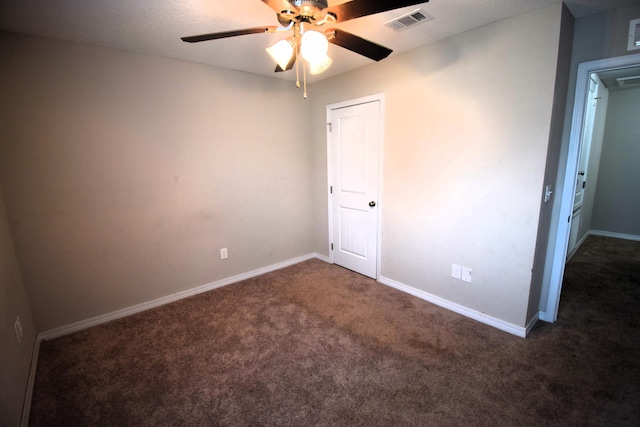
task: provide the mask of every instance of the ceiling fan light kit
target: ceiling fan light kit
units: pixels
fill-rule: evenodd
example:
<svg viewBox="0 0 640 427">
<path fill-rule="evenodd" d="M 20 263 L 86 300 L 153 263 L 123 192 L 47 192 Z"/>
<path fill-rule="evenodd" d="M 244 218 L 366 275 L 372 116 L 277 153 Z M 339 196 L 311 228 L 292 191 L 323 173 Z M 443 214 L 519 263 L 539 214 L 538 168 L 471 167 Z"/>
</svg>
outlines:
<svg viewBox="0 0 640 427">
<path fill-rule="evenodd" d="M 306 99 L 306 71 L 308 66 L 310 74 L 319 74 L 327 70 L 333 62 L 327 53 L 329 43 L 335 44 L 376 61 L 386 58 L 393 50 L 338 29 L 320 30 L 326 23 L 338 24 L 352 19 L 423 3 L 429 0 L 355 0 L 329 7 L 327 0 L 314 1 L 304 0 L 261 0 L 276 12 L 280 27 L 268 26 L 182 37 L 183 41 L 192 43 L 251 34 L 283 32 L 293 30 L 293 36 L 279 41 L 266 49 L 267 52 L 277 64 L 276 72 L 289 71 L 295 66 L 298 74 L 298 64 L 302 62 L 304 86 L 304 95 Z M 295 85 L 300 88 L 299 78 Z"/>
<path fill-rule="evenodd" d="M 315 75 L 320 74 L 328 69 L 331 65 L 333 61 L 332 60 L 328 55 L 325 55 L 323 59 L 322 57 L 319 61 L 312 63 L 309 64 L 309 68 L 310 74 Z"/>
<path fill-rule="evenodd" d="M 276 63 L 284 70 L 287 66 L 291 57 L 294 53 L 294 49 L 293 40 L 285 39 L 287 40 L 281 40 L 266 49 L 267 52 Z"/>
<path fill-rule="evenodd" d="M 327 56 L 328 48 L 328 42 L 327 38 L 323 33 L 313 30 L 308 30 L 303 33 L 300 44 L 300 52 L 303 58 L 308 62 L 312 64 L 322 61 Z"/>
</svg>

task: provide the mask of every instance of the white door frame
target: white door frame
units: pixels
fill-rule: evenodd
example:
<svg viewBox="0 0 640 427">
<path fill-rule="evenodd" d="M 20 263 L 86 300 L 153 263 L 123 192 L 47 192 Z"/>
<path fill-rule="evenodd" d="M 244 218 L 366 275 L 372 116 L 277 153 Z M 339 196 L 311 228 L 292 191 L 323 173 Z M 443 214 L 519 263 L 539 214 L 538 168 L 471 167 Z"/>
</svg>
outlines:
<svg viewBox="0 0 640 427">
<path fill-rule="evenodd" d="M 569 239 L 570 227 L 570 221 L 563 218 L 570 219 L 573 212 L 576 179 L 577 175 L 585 108 L 585 104 L 589 87 L 589 76 L 593 73 L 597 73 L 620 68 L 625 68 L 640 65 L 640 53 L 618 57 L 604 59 L 581 63 L 578 67 L 576 82 L 576 89 L 567 160 L 561 197 L 557 231 L 551 264 L 548 287 L 549 290 L 546 311 L 540 318 L 548 322 L 555 322 L 557 317 Z"/>
<path fill-rule="evenodd" d="M 328 127 L 331 120 L 331 114 L 332 110 L 378 101 L 380 110 L 379 119 L 379 130 L 380 134 L 379 143 L 378 180 L 378 189 L 377 204 L 376 208 L 378 209 L 376 237 L 377 241 L 376 252 L 376 279 L 380 278 L 381 264 L 382 217 L 383 207 L 383 200 L 382 196 L 383 192 L 383 163 L 384 153 L 383 149 L 384 145 L 384 126 L 385 98 L 383 93 L 372 95 L 355 99 L 327 105 L 326 110 L 326 122 Z M 329 259 L 331 264 L 335 263 L 332 249 L 330 248 L 333 243 L 333 228 L 332 195 L 330 190 L 332 175 L 331 133 L 327 130 L 327 178 L 328 212 Z"/>
</svg>

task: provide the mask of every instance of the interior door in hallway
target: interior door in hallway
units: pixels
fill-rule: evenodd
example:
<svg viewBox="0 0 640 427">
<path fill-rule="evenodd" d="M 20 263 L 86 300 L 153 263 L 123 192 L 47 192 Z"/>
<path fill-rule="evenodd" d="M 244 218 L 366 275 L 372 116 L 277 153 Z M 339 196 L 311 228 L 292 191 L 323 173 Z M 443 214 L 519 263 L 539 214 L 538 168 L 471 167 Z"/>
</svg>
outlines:
<svg viewBox="0 0 640 427">
<path fill-rule="evenodd" d="M 584 200 L 584 196 L 587 179 L 588 166 L 594 129 L 594 124 L 600 99 L 602 96 L 601 90 L 602 84 L 595 73 L 590 78 L 589 85 L 589 93 L 585 108 L 585 115 L 583 131 L 582 142 L 580 149 L 578 171 L 576 179 L 575 195 L 574 200 L 574 211 L 578 209 L 582 206 Z"/>
<path fill-rule="evenodd" d="M 380 117 L 381 103 L 379 99 L 373 101 L 337 107 L 329 107 L 329 144 L 330 228 L 331 258 L 334 263 L 373 278 L 377 278 L 378 251 L 379 179 L 379 167 L 381 134 Z"/>
<path fill-rule="evenodd" d="M 589 165 L 593 144 L 601 147 L 604 129 L 604 118 L 606 114 L 608 99 L 608 91 L 596 73 L 592 73 L 589 80 L 589 89 L 585 105 L 585 113 L 582 134 L 582 141 L 580 147 L 574 199 L 573 212 L 571 218 L 569 241 L 567 251 L 569 257 L 577 248 L 578 243 L 582 241 L 585 236 L 586 231 L 581 229 L 582 218 L 589 217 L 593 205 L 585 205 L 586 186 L 594 186 L 596 182 L 596 175 L 590 174 Z"/>
</svg>

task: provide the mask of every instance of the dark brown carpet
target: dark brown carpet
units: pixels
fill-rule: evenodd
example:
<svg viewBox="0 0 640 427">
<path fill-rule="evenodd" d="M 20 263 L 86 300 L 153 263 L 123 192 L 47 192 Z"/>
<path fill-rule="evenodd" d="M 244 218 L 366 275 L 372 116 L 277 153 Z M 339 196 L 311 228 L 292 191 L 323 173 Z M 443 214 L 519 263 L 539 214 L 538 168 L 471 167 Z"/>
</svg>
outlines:
<svg viewBox="0 0 640 427">
<path fill-rule="evenodd" d="M 558 323 L 539 323 L 526 340 L 518 338 L 443 309 L 336 266 L 313 260 L 41 344 L 30 422 L 35 426 L 127 426 L 188 425 L 255 426 L 408 426 L 473 425 L 494 426 L 599 425 L 613 426 L 638 425 L 640 414 L 640 336 L 638 306 L 640 299 L 640 242 L 590 237 L 567 267 Z"/>
</svg>

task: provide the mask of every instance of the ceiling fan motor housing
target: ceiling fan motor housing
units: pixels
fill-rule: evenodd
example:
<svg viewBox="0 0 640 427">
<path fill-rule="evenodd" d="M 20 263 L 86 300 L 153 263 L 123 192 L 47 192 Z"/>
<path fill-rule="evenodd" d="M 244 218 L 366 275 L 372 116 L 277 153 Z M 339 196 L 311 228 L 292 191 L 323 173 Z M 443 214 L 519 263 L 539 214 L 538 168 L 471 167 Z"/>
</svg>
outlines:
<svg viewBox="0 0 640 427">
<path fill-rule="evenodd" d="M 327 8 L 328 6 L 328 1 L 326 0 L 315 1 L 303 0 L 294 0 L 289 2 L 293 4 L 293 5 L 301 9 L 303 5 L 309 5 L 314 8 L 317 8 L 321 10 Z"/>
<path fill-rule="evenodd" d="M 282 10 L 278 15 L 278 20 L 283 26 L 287 26 L 291 21 L 304 22 L 320 21 L 320 23 L 324 23 L 325 14 L 321 12 L 328 7 L 328 1 L 326 0 L 315 1 L 303 0 L 291 0 L 290 3 L 298 9 L 298 13 L 288 10 Z"/>
</svg>

